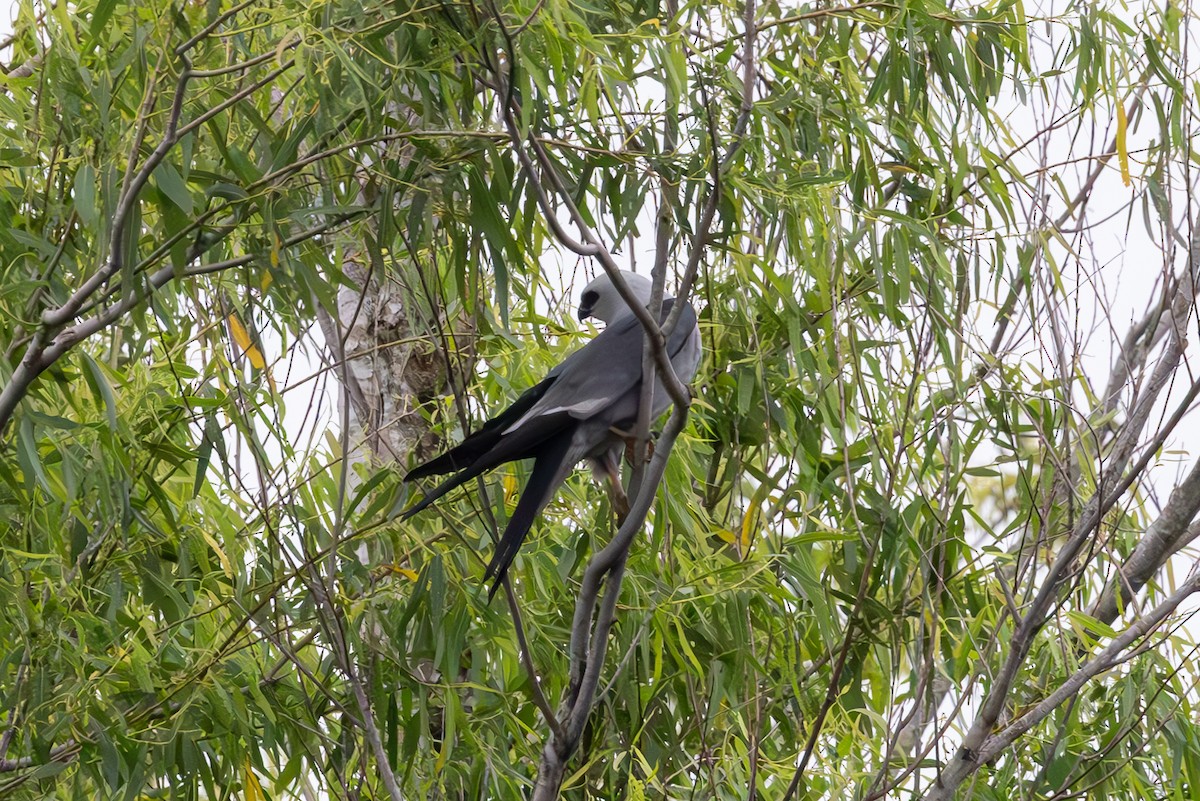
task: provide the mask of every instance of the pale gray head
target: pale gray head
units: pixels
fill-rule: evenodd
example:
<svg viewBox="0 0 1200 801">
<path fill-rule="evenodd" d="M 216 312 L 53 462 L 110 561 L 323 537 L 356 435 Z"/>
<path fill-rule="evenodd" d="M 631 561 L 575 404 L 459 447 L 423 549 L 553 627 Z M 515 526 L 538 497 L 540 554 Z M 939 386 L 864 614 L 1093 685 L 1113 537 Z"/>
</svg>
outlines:
<svg viewBox="0 0 1200 801">
<path fill-rule="evenodd" d="M 586 286 L 581 294 L 578 310 L 578 316 L 581 321 L 591 316 L 610 324 L 631 311 L 616 289 L 607 273 L 602 273 Z M 646 305 L 650 302 L 652 287 L 650 279 L 642 275 L 622 270 L 621 275 L 632 292 L 641 304 Z"/>
</svg>

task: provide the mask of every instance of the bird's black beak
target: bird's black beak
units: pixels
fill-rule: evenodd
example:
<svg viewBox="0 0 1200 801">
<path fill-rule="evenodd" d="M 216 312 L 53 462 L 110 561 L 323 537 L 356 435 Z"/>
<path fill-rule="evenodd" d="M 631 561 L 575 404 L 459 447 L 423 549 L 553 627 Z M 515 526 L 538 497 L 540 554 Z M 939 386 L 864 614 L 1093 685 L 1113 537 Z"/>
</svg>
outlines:
<svg viewBox="0 0 1200 801">
<path fill-rule="evenodd" d="M 599 296 L 597 292 L 588 290 L 581 296 L 578 312 L 578 318 L 581 322 L 592 316 L 595 305 L 599 301 Z"/>
</svg>

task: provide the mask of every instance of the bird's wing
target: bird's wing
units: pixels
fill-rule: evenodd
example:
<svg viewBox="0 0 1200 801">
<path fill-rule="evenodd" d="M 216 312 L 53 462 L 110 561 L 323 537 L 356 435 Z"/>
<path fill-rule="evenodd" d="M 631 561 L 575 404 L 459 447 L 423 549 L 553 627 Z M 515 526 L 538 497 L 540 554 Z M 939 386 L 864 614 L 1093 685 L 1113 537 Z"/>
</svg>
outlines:
<svg viewBox="0 0 1200 801">
<path fill-rule="evenodd" d="M 701 357 L 701 346 L 700 333 L 694 308 L 688 303 L 682 311 L 668 343 L 668 354 L 678 379 L 685 384 L 689 383 L 695 375 Z M 671 399 L 666 390 L 661 375 L 656 380 L 650 418 L 655 419 L 671 405 Z"/>
<path fill-rule="evenodd" d="M 609 326 L 584 347 L 572 354 L 560 367 L 557 378 L 527 411 L 506 428 L 505 432 L 515 432 L 544 415 L 566 412 L 576 419 L 586 419 L 618 404 L 624 396 L 640 385 L 643 370 L 641 361 L 643 329 L 636 317 L 628 314 Z M 688 305 L 667 342 L 667 353 L 673 359 L 685 347 L 696 325 L 694 310 Z M 662 319 L 669 313 L 673 300 L 668 298 L 663 304 Z M 622 409 L 629 404 L 619 403 Z"/>
<path fill-rule="evenodd" d="M 575 425 L 576 421 L 566 413 L 540 416 L 519 432 L 496 435 L 494 441 L 486 452 L 475 454 L 472 461 L 453 476 L 445 480 L 415 504 L 402 513 L 401 519 L 407 519 L 465 482 L 505 462 L 537 456 L 545 442 Z"/>
<path fill-rule="evenodd" d="M 693 306 L 689 302 L 683 309 L 667 345 L 667 350 L 678 378 L 682 383 L 689 383 L 694 376 L 698 367 L 701 353 L 701 344 L 696 312 Z"/>
<path fill-rule="evenodd" d="M 571 353 L 548 373 L 542 381 L 527 390 L 507 408 L 487 421 L 477 430 L 468 436 L 457 446 L 446 452 L 415 467 L 406 474 L 404 481 L 453 472 L 469 467 L 480 457 L 492 449 L 510 426 L 525 415 L 547 392 L 564 370 L 569 369 L 586 347 Z"/>
</svg>

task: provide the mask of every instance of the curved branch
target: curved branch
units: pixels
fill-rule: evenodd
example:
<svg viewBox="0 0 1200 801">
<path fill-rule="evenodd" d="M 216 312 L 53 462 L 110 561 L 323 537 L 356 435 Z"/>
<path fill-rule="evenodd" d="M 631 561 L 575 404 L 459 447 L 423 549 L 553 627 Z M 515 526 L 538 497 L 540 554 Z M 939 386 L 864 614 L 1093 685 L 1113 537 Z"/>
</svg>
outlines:
<svg viewBox="0 0 1200 801">
<path fill-rule="evenodd" d="M 1062 703 L 1076 694 L 1085 683 L 1118 663 L 1126 649 L 1158 627 L 1187 598 L 1200 591 L 1200 572 L 1193 568 L 1193 573 L 1177 591 L 1115 638 L 1105 649 L 1075 672 L 1055 691 L 996 734 L 987 737 L 978 750 L 971 753 L 969 759 L 958 761 L 953 772 L 945 772 L 925 796 L 922 801 L 950 801 L 963 780 L 979 766 L 993 759 L 1012 744 L 1019 737 L 1046 718 Z"/>
<path fill-rule="evenodd" d="M 568 760 L 578 745 L 591 710 L 608 646 L 608 635 L 613 623 L 627 556 L 634 537 L 641 530 L 659 486 L 676 439 L 686 423 L 689 406 L 677 405 L 672 412 L 646 474 L 646 478 L 626 517 L 610 543 L 595 555 L 585 571 L 573 618 L 569 650 L 570 664 L 568 685 L 558 716 L 564 723 L 564 737 L 552 736 L 544 747 L 536 786 L 532 795 L 533 801 L 552 801 L 557 798 Z M 597 614 L 596 609 L 602 585 L 606 592 Z"/>
<path fill-rule="evenodd" d="M 149 276 L 144 285 L 108 308 L 83 321 L 61 330 L 47 342 L 45 328 L 39 329 L 32 338 L 21 361 L 9 381 L 0 392 L 0 432 L 4 429 L 34 380 L 78 343 L 113 324 L 159 289 L 177 277 L 188 277 L 218 272 L 250 263 L 259 257 L 255 255 L 248 255 L 214 263 L 190 268 L 180 273 L 171 266 L 164 267 Z M 302 231 L 284 241 L 285 248 L 322 235 L 364 212 L 358 211 L 339 216 L 334 221 Z M 195 259 L 204 246 L 195 245 L 190 259 Z"/>
</svg>

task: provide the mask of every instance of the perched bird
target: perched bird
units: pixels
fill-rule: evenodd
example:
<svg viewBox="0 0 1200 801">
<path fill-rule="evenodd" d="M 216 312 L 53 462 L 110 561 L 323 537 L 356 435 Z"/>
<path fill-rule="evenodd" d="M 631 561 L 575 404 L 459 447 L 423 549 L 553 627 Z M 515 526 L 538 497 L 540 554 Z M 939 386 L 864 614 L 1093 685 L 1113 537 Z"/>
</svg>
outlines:
<svg viewBox="0 0 1200 801">
<path fill-rule="evenodd" d="M 402 520 L 411 517 L 459 485 L 506 462 L 534 458 L 533 470 L 485 573 L 485 580 L 495 578 L 488 599 L 494 595 L 534 520 L 579 461 L 587 459 L 598 477 L 604 475 L 610 482 L 610 492 L 620 491 L 620 457 L 636 426 L 641 396 L 643 327 L 606 274 L 602 274 L 583 289 L 578 312 L 581 321 L 593 316 L 608 323 L 605 329 L 585 346 L 569 355 L 542 380 L 454 448 L 410 470 L 405 482 L 431 475 L 454 473 L 402 514 Z M 700 340 L 695 309 L 686 305 L 667 341 L 667 352 L 678 378 L 686 384 L 695 374 L 700 356 Z M 623 278 L 640 303 L 649 304 L 652 283 L 642 275 L 622 271 Z M 660 415 L 671 403 L 660 378 L 653 394 L 651 419 Z M 661 323 L 675 302 L 668 298 L 663 301 Z"/>
</svg>

